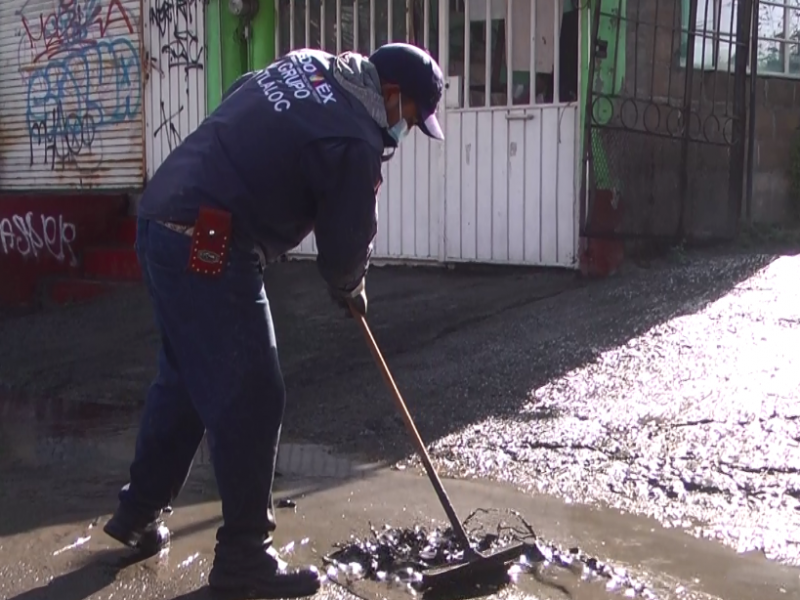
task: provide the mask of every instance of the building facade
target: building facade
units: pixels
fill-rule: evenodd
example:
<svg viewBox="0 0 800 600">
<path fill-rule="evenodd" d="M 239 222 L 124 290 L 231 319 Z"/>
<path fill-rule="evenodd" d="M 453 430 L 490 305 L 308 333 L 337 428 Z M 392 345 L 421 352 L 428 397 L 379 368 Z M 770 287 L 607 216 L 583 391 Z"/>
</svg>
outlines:
<svg viewBox="0 0 800 600">
<path fill-rule="evenodd" d="M 77 267 L 83 248 L 101 241 L 103 226 L 140 192 L 168 153 L 219 103 L 223 91 L 241 74 L 269 63 L 278 54 L 304 46 L 365 53 L 388 41 L 407 41 L 423 46 L 437 58 L 448 78 L 440 117 L 447 139 L 440 144 L 414 132 L 387 165 L 379 198 L 380 229 L 376 242 L 376 260 L 434 263 L 470 262 L 578 268 L 590 222 L 605 219 L 605 229 L 619 230 L 623 211 L 629 215 L 624 234 L 646 234 L 684 214 L 674 198 L 691 198 L 691 212 L 711 221 L 733 191 L 729 156 L 737 151 L 728 131 L 746 132 L 740 116 L 755 113 L 752 217 L 757 220 L 782 221 L 792 202 L 791 139 L 798 123 L 796 34 L 791 28 L 800 10 L 787 0 L 761 1 L 756 58 L 759 71 L 753 108 L 748 97 L 719 94 L 742 80 L 732 75 L 736 52 L 742 53 L 739 0 L 602 0 L 600 4 L 563 0 L 8 0 L 0 2 L 0 270 L 68 271 Z M 300 259 L 315 255 L 312 235 L 292 254 Z"/>
</svg>

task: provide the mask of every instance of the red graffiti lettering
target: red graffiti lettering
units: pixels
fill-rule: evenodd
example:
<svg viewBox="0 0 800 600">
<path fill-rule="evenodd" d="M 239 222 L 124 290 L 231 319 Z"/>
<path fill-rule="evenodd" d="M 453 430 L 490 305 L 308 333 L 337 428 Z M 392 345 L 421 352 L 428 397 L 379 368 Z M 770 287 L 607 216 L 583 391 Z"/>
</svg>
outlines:
<svg viewBox="0 0 800 600">
<path fill-rule="evenodd" d="M 38 15 L 38 25 L 22 15 L 22 26 L 33 54 L 30 63 L 35 64 L 43 59 L 50 60 L 61 53 L 74 50 L 75 48 L 95 45 L 99 39 L 105 38 L 112 25 L 123 23 L 126 34 L 133 34 L 135 30 L 128 12 L 119 0 L 110 0 L 104 9 L 99 0 L 59 0 L 56 9 L 52 13 Z"/>
<path fill-rule="evenodd" d="M 97 23 L 100 27 L 100 37 L 105 37 L 106 33 L 110 26 L 116 23 L 123 22 L 127 29 L 128 34 L 134 34 L 134 28 L 127 12 L 120 2 L 120 0 L 112 0 L 108 5 L 104 19 L 101 24 L 98 19 Z"/>
</svg>

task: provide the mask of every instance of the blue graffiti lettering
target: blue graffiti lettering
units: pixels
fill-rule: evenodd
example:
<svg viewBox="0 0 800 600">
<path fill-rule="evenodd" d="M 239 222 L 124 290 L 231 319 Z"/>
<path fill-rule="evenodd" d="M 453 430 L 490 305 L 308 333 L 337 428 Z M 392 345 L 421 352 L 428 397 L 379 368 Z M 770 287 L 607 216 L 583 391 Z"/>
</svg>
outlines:
<svg viewBox="0 0 800 600">
<path fill-rule="evenodd" d="M 100 39 L 88 46 L 80 46 L 67 53 L 63 53 L 29 76 L 27 91 L 27 122 L 30 138 L 31 164 L 34 164 L 34 147 L 44 147 L 45 153 L 44 161 L 52 167 L 80 166 L 76 156 L 92 147 L 98 136 L 98 130 L 136 119 L 141 107 L 142 74 L 139 53 L 128 38 L 118 38 L 111 40 Z"/>
</svg>

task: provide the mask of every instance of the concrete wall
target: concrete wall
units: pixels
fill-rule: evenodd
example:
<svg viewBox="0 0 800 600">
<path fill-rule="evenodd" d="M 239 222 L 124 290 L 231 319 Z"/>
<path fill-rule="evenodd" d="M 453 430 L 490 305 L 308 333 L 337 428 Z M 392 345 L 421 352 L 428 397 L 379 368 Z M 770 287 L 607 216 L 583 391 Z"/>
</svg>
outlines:
<svg viewBox="0 0 800 600">
<path fill-rule="evenodd" d="M 752 214 L 755 221 L 773 223 L 786 221 L 793 218 L 791 207 L 800 200 L 791 196 L 791 171 L 790 160 L 792 139 L 800 125 L 800 95 L 797 81 L 789 79 L 769 78 L 758 77 L 755 116 L 754 186 L 752 208 Z"/>
</svg>

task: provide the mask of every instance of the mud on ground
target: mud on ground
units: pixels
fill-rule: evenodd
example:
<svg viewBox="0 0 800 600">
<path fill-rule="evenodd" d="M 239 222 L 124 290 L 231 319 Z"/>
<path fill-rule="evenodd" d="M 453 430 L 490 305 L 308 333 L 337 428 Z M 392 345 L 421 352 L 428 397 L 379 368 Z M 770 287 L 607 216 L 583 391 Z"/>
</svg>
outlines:
<svg viewBox="0 0 800 600">
<path fill-rule="evenodd" d="M 452 475 L 496 478 L 573 501 L 610 504 L 721 541 L 742 551 L 755 550 L 792 564 L 800 560 L 800 403 L 800 370 L 795 346 L 800 319 L 800 259 L 791 256 L 699 254 L 596 282 L 579 281 L 571 272 L 506 270 L 375 269 L 370 278 L 370 322 L 425 437 L 432 442 L 437 464 Z M 329 443 L 340 450 L 390 462 L 406 460 L 411 450 L 356 326 L 331 307 L 312 264 L 289 263 L 273 266 L 266 276 L 289 393 L 285 438 Z M 141 402 L 153 371 L 156 342 L 145 292 L 136 286 L 94 304 L 6 320 L 0 323 L 0 383 L 20 395 L 130 405 Z"/>
</svg>

